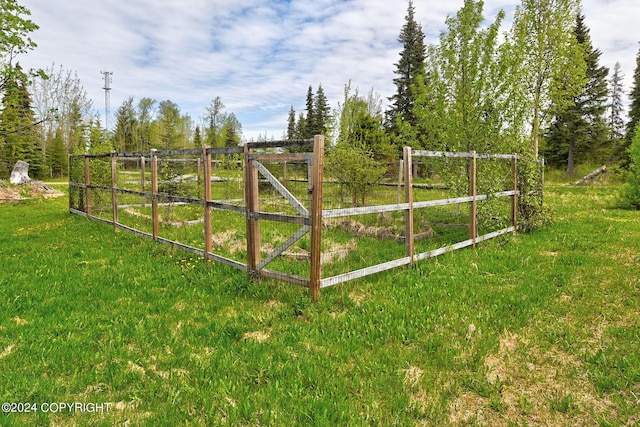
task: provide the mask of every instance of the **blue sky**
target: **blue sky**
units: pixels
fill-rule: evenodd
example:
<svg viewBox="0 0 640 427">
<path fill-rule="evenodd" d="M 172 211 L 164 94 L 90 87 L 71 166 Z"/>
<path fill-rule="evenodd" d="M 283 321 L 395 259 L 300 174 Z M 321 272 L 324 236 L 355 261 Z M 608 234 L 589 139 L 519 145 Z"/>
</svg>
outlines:
<svg viewBox="0 0 640 427">
<path fill-rule="evenodd" d="M 19 59 L 23 66 L 45 68 L 54 64 L 76 72 L 98 112 L 104 117 L 104 95 L 101 70 L 112 70 L 111 112 L 115 111 L 127 97 L 150 97 L 159 101 L 169 99 L 198 122 L 213 98 L 220 96 L 228 111 L 235 113 L 243 126 L 244 139 L 256 138 L 259 134 L 277 138 L 282 137 L 289 109 L 292 104 L 298 113 L 303 109 L 308 86 L 322 84 L 331 105 L 335 107 L 342 97 L 344 86 L 349 80 L 364 93 L 374 88 L 385 99 L 394 94 L 393 71 L 401 48 L 397 40 L 406 12 L 408 2 L 400 0 L 119 0 L 20 0 L 32 13 L 32 20 L 41 27 L 32 37 L 39 47 L 27 56 Z M 612 69 L 616 61 L 620 62 L 625 76 L 625 90 L 629 92 L 640 40 L 640 2 L 636 0 L 583 0 L 583 9 L 595 48 L 602 50 L 601 64 Z M 428 44 L 436 43 L 447 15 L 454 15 L 464 0 L 414 0 L 417 20 L 422 24 Z M 518 0 L 485 0 L 485 17 L 492 21 L 500 7 L 509 15 L 502 30 L 508 30 Z"/>
</svg>

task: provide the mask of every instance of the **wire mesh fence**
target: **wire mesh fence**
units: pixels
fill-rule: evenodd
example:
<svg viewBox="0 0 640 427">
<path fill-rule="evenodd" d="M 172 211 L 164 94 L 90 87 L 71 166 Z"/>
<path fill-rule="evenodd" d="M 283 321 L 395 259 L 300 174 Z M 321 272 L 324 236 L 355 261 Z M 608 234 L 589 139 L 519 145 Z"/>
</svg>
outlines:
<svg viewBox="0 0 640 427">
<path fill-rule="evenodd" d="M 517 186 L 518 156 L 415 151 L 405 147 L 403 159 L 387 159 L 369 163 L 375 179 L 363 182 L 346 181 L 343 174 L 333 173 L 334 162 L 325 172 L 324 137 L 318 136 L 314 140 L 253 143 L 240 147 L 71 156 L 69 164 L 70 185 L 69 206 L 71 211 L 194 253 L 257 275 L 309 287 L 313 298 L 317 299 L 321 288 L 412 263 L 516 230 L 519 192 Z"/>
</svg>

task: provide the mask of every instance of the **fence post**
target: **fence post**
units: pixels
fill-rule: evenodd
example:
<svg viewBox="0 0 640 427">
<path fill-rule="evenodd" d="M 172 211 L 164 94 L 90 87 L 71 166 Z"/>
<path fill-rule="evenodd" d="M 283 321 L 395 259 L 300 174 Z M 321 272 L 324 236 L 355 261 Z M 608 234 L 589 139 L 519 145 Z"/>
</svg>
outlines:
<svg viewBox="0 0 640 427">
<path fill-rule="evenodd" d="M 158 161 L 156 153 L 157 149 L 151 149 L 151 156 L 152 194 L 152 211 L 153 233 L 153 239 L 156 240 L 159 234 L 159 220 L 158 203 L 158 199 L 156 195 L 158 194 Z"/>
<path fill-rule="evenodd" d="M 314 303 L 319 300 L 320 291 L 321 269 L 321 252 L 322 224 L 323 202 L 322 204 L 323 189 L 324 151 L 325 137 L 317 134 L 314 138 L 314 143 L 311 173 L 311 210 L 310 214 L 311 218 L 311 252 L 310 293 Z"/>
<path fill-rule="evenodd" d="M 85 196 L 86 204 L 86 212 L 88 217 L 92 217 L 91 198 L 90 189 L 89 187 L 91 183 L 90 174 L 90 170 L 89 157 L 85 154 L 84 158 L 85 178 L 85 186 L 86 198 Z"/>
<path fill-rule="evenodd" d="M 117 189 L 117 163 L 116 152 L 112 150 L 111 155 L 111 163 L 112 199 L 112 203 L 113 221 L 114 231 L 118 231 L 118 226 L 117 228 L 118 220 L 118 205 L 116 187 Z"/>
<path fill-rule="evenodd" d="M 469 163 L 469 194 L 472 198 L 470 207 L 469 230 L 470 238 L 473 242 L 472 247 L 476 248 L 477 230 L 477 194 L 476 181 L 477 159 L 477 155 L 475 151 L 472 151 Z"/>
<path fill-rule="evenodd" d="M 518 197 L 517 193 L 518 189 L 517 174 L 517 156 L 514 152 L 512 159 L 511 169 L 512 175 L 512 190 L 514 191 L 514 195 L 512 197 L 512 204 L 511 208 L 512 212 L 511 214 L 512 218 L 512 226 L 517 230 L 517 217 Z"/>
<path fill-rule="evenodd" d="M 246 143 L 244 149 L 245 198 L 247 222 L 247 258 L 249 274 L 255 274 L 257 266 L 260 262 L 260 233 L 259 220 L 252 215 L 259 210 L 259 196 L 258 171 L 254 166 L 251 157 L 251 151 Z"/>
<path fill-rule="evenodd" d="M 403 152 L 404 175 L 405 195 L 405 202 L 409 204 L 409 208 L 405 211 L 405 236 L 406 256 L 411 258 L 411 265 L 414 262 L 415 250 L 414 216 L 413 205 L 413 159 L 411 147 L 404 147 Z"/>
<path fill-rule="evenodd" d="M 68 184 L 69 194 L 68 201 L 69 211 L 70 213 L 74 206 L 73 203 L 73 195 L 76 191 L 77 187 L 73 187 L 71 186 L 72 180 L 72 155 L 68 154 Z"/>
<path fill-rule="evenodd" d="M 210 205 L 208 204 L 211 199 L 211 154 L 209 153 L 208 146 L 203 147 L 204 175 L 204 231 L 205 247 L 204 245 L 205 253 L 205 259 L 207 262 L 210 260 L 209 255 L 212 251 L 212 222 L 211 224 L 212 209 Z M 200 159 L 198 159 L 198 166 L 200 166 Z"/>
<path fill-rule="evenodd" d="M 402 201 L 402 186 L 404 174 L 404 157 L 402 161 L 401 159 L 399 162 L 398 184 L 397 202 L 399 205 Z"/>
<path fill-rule="evenodd" d="M 202 166 L 201 162 L 204 161 L 206 161 L 206 152 L 205 154 L 204 152 L 202 160 L 201 158 L 197 158 L 197 169 L 196 180 L 198 185 L 200 182 L 201 177 L 200 177 L 202 170 Z M 205 148 L 208 148 L 208 146 L 205 146 Z"/>
<path fill-rule="evenodd" d="M 283 164 L 283 185 L 287 188 L 289 188 L 288 177 L 288 168 L 287 161 L 284 161 Z"/>
<path fill-rule="evenodd" d="M 145 191 L 146 183 L 146 169 L 145 171 L 146 164 L 145 166 L 146 161 L 144 156 L 145 155 L 141 156 L 141 190 L 144 194 Z M 142 196 L 142 207 L 146 207 L 146 197 Z"/>
</svg>

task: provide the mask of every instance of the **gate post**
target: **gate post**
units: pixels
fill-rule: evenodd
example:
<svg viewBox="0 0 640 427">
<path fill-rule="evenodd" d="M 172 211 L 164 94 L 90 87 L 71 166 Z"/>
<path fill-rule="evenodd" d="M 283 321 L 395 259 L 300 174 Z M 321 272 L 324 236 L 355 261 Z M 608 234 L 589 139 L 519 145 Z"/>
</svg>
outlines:
<svg viewBox="0 0 640 427">
<path fill-rule="evenodd" d="M 207 262 L 210 260 L 209 255 L 212 251 L 212 225 L 211 223 L 212 209 L 209 203 L 211 196 L 212 189 L 211 184 L 211 155 L 209 151 L 209 147 L 205 146 L 203 149 L 204 173 L 203 181 L 204 179 L 204 240 L 205 238 L 204 247 L 204 257 Z M 200 159 L 198 159 L 198 180 L 200 173 Z"/>
<path fill-rule="evenodd" d="M 91 184 L 90 173 L 90 164 L 88 154 L 84 154 L 84 161 L 85 183 L 85 189 L 86 195 L 85 199 L 86 205 L 86 212 L 89 219 L 92 215 L 91 198 L 90 186 Z"/>
<path fill-rule="evenodd" d="M 247 144 L 244 145 L 244 170 L 245 192 L 246 219 L 247 237 L 247 265 L 249 274 L 255 274 L 257 266 L 260 262 L 260 230 L 258 218 L 254 217 L 253 213 L 259 211 L 259 194 L 258 171 L 254 166 L 251 157 L 251 151 Z"/>
<path fill-rule="evenodd" d="M 146 160 L 143 154 L 141 157 L 141 190 L 144 194 L 145 190 L 146 184 L 146 179 L 145 172 L 146 174 L 145 168 L 145 164 Z M 142 208 L 146 207 L 146 197 L 142 196 Z"/>
<path fill-rule="evenodd" d="M 311 178 L 311 195 L 312 195 L 310 216 L 311 218 L 311 255 L 310 288 L 310 293 L 314 303 L 319 300 L 320 291 L 321 269 L 321 249 L 322 227 L 322 217 L 323 205 L 322 201 L 323 193 L 324 148 L 325 140 L 324 136 L 320 135 L 316 135 L 314 139 L 313 160 Z"/>
<path fill-rule="evenodd" d="M 113 221 L 114 231 L 118 231 L 118 213 L 117 188 L 117 163 L 116 152 L 112 150 L 111 155 L 111 165 L 112 197 L 112 203 Z"/>
<path fill-rule="evenodd" d="M 475 151 L 472 151 L 469 163 L 469 194 L 472 198 L 470 207 L 469 230 L 470 238 L 472 241 L 472 247 L 476 248 L 477 230 L 477 191 L 476 184 L 477 162 L 477 155 Z"/>
<path fill-rule="evenodd" d="M 159 223 L 158 200 L 157 196 L 158 192 L 158 161 L 156 151 L 156 149 L 151 149 L 151 166 L 152 184 L 151 182 L 152 190 L 152 215 L 153 239 L 156 240 L 159 234 Z"/>
<path fill-rule="evenodd" d="M 414 261 L 415 250 L 414 223 L 413 198 L 413 173 L 412 169 L 413 165 L 412 158 L 412 151 L 411 147 L 404 147 L 403 154 L 404 174 L 405 196 L 405 203 L 409 203 L 409 207 L 405 212 L 405 234 L 406 256 L 411 258 L 411 265 Z"/>
<path fill-rule="evenodd" d="M 513 153 L 511 168 L 512 176 L 512 189 L 514 193 L 512 197 L 511 215 L 512 217 L 512 226 L 517 230 L 517 219 L 518 197 L 518 193 L 517 195 L 518 190 L 517 173 L 517 154 Z"/>
</svg>

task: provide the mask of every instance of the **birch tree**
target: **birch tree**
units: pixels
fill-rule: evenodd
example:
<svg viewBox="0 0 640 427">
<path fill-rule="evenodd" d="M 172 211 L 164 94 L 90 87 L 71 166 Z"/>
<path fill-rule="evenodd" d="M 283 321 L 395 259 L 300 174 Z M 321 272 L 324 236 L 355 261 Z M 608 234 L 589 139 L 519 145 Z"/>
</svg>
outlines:
<svg viewBox="0 0 640 427">
<path fill-rule="evenodd" d="M 531 152 L 538 158 L 540 131 L 547 127 L 551 118 L 552 105 L 561 109 L 564 102 L 567 107 L 585 85 L 585 64 L 584 57 L 573 32 L 580 5 L 580 0 L 523 0 L 516 10 L 513 26 L 509 39 L 513 68 L 511 72 L 521 83 L 520 90 L 530 128 Z"/>
</svg>

